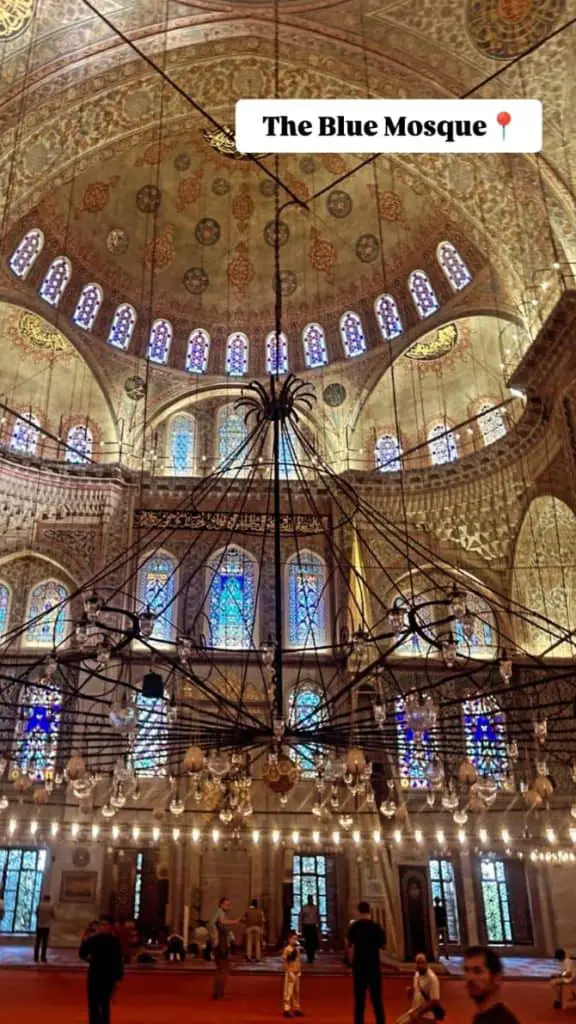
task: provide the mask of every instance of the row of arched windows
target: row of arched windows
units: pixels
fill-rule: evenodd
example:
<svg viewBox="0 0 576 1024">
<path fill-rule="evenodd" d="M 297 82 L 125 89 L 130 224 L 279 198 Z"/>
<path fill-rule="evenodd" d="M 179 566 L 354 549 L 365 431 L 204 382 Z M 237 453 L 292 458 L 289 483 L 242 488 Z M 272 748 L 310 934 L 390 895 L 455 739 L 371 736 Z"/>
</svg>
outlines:
<svg viewBox="0 0 576 1024">
<path fill-rule="evenodd" d="M 439 422 L 429 429 L 427 437 L 428 449 L 430 460 L 433 465 L 440 465 L 456 461 L 460 458 L 460 448 L 457 435 L 445 422 Z M 398 437 L 390 432 L 377 437 L 375 445 L 375 467 L 382 472 L 395 472 L 401 470 L 403 453 Z M 502 410 L 486 402 L 480 408 L 477 414 L 477 418 L 481 436 L 484 444 L 489 445 L 506 435 L 507 430 Z"/>
<path fill-rule="evenodd" d="M 37 454 L 41 433 L 41 421 L 32 411 L 22 411 L 14 420 L 8 444 L 9 450 L 19 454 L 32 455 Z M 73 464 L 83 464 L 89 462 L 92 457 L 94 440 L 92 431 L 86 423 L 77 423 L 70 426 L 64 439 L 64 456 L 66 461 Z"/>
<path fill-rule="evenodd" d="M 50 578 L 34 586 L 29 593 L 26 605 L 25 621 L 29 624 L 22 641 L 28 646 L 52 648 L 61 644 L 65 637 L 65 609 L 61 607 L 69 596 L 69 590 L 61 583 Z M 11 605 L 11 590 L 6 583 L 0 581 L 0 637 L 6 634 L 9 628 Z"/>
<path fill-rule="evenodd" d="M 66 256 L 58 256 L 50 265 L 39 289 L 40 297 L 54 307 L 58 305 L 71 278 L 73 266 Z M 471 283 L 472 274 L 453 244 L 447 240 L 437 246 L 437 259 L 454 293 Z M 408 281 L 408 288 L 419 319 L 425 319 L 439 310 L 440 303 L 428 276 L 422 269 L 411 272 Z M 14 274 L 24 280 L 44 247 L 44 235 L 40 229 L 32 229 L 24 237 L 8 262 Z M 360 316 L 351 309 L 341 316 L 339 325 L 342 344 L 347 358 L 353 358 L 366 352 L 366 335 Z M 91 331 L 103 301 L 103 292 L 100 285 L 90 282 L 82 290 L 73 315 L 73 322 L 84 331 Z M 404 327 L 396 301 L 392 295 L 384 294 L 375 299 L 374 309 L 383 340 L 391 341 L 403 333 Z M 309 323 L 301 332 L 306 368 L 319 368 L 328 364 L 328 353 L 324 329 L 317 323 Z M 129 347 L 137 320 L 136 310 L 127 302 L 116 308 L 108 335 L 108 344 L 125 351 Z M 168 361 L 173 338 L 173 325 L 165 318 L 158 318 L 152 324 L 148 340 L 147 357 L 153 363 L 164 366 Z M 248 373 L 250 342 L 243 332 L 232 332 L 226 342 L 225 373 L 232 376 L 242 376 Z M 211 337 L 203 328 L 196 328 L 188 337 L 185 361 L 186 372 L 202 374 L 207 371 Z M 285 333 L 270 332 L 266 339 L 266 369 L 269 374 L 280 375 L 289 372 L 288 341 Z"/>
<path fill-rule="evenodd" d="M 230 404 L 220 408 L 217 417 L 216 467 L 221 474 L 241 477 L 250 463 L 254 463 L 257 454 L 250 442 L 250 431 L 243 414 Z M 196 418 L 189 412 L 176 413 L 168 422 L 167 437 L 167 468 L 172 475 L 198 475 L 198 430 Z M 295 479 L 302 470 L 300 464 L 300 445 L 290 425 L 284 425 L 280 434 L 280 448 L 279 453 L 280 475 L 282 479 Z"/>
</svg>

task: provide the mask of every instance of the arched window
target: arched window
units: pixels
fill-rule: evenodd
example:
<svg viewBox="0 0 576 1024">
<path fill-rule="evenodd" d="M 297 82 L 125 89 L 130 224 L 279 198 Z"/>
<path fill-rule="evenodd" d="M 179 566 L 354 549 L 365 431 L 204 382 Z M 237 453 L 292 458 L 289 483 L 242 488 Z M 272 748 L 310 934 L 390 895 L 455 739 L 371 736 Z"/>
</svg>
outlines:
<svg viewBox="0 0 576 1024">
<path fill-rule="evenodd" d="M 439 465 L 451 462 L 457 461 L 459 457 L 458 445 L 453 431 L 447 427 L 445 423 L 440 423 L 431 428 L 428 434 L 428 445 L 431 461 L 433 465 Z"/>
<path fill-rule="evenodd" d="M 11 595 L 10 588 L 5 584 L 0 581 L 0 639 L 4 636 L 8 629 L 10 609 L 11 599 Z"/>
<path fill-rule="evenodd" d="M 291 728 L 298 729 L 308 732 L 313 736 L 326 722 L 326 710 L 322 707 L 323 699 L 320 690 L 314 685 L 306 682 L 296 686 L 290 695 L 289 710 L 289 721 Z M 301 772 L 304 777 L 312 777 L 316 772 L 316 760 L 322 752 L 322 747 L 314 743 L 308 744 L 299 744 L 294 747 L 294 753 Z"/>
<path fill-rule="evenodd" d="M 109 334 L 107 340 L 109 344 L 122 350 L 127 350 L 136 324 L 137 316 L 135 309 L 129 304 L 125 303 L 119 306 L 115 312 Z"/>
<path fill-rule="evenodd" d="M 281 332 L 277 339 L 275 332 L 270 332 L 266 339 L 266 360 L 267 372 L 272 375 L 281 375 L 288 372 L 288 344 L 286 335 Z"/>
<path fill-rule="evenodd" d="M 66 440 L 67 446 L 65 456 L 65 460 L 70 463 L 81 464 L 91 461 L 93 445 L 93 437 L 90 428 L 84 424 L 76 424 L 69 429 Z"/>
<path fill-rule="evenodd" d="M 30 646 L 51 648 L 59 646 L 65 638 L 66 616 L 66 606 L 60 607 L 69 595 L 68 588 L 54 580 L 48 580 L 34 587 L 30 593 L 26 617 L 28 625 L 25 635 L 25 643 Z"/>
<path fill-rule="evenodd" d="M 374 306 L 376 315 L 382 336 L 385 340 L 390 341 L 402 334 L 403 327 L 397 305 L 393 297 L 387 294 L 383 294 L 377 298 Z"/>
<path fill-rule="evenodd" d="M 10 450 L 16 452 L 28 455 L 32 455 L 36 454 L 40 435 L 39 433 L 40 421 L 33 413 L 23 413 L 17 417 L 13 425 L 9 446 Z"/>
<path fill-rule="evenodd" d="M 72 266 L 69 260 L 65 257 L 58 257 L 51 264 L 43 280 L 39 290 L 39 296 L 53 307 L 57 307 L 70 280 L 72 272 Z"/>
<path fill-rule="evenodd" d="M 167 772 L 168 758 L 168 728 L 166 712 L 167 704 L 165 698 L 151 698 L 144 696 L 140 691 L 136 698 L 137 725 L 133 751 L 133 761 L 134 771 L 137 776 L 151 778 L 165 776 Z"/>
<path fill-rule="evenodd" d="M 300 464 L 301 462 L 301 446 L 295 434 L 293 426 L 287 421 L 280 423 L 279 448 L 279 468 L 280 478 L 285 480 L 301 478 L 302 473 Z"/>
<path fill-rule="evenodd" d="M 360 355 L 366 351 L 366 341 L 361 319 L 354 311 L 346 311 L 340 319 L 340 332 L 343 345 L 346 356 L 353 357 Z"/>
<path fill-rule="evenodd" d="M 23 686 L 20 692 L 15 733 L 14 737 L 13 764 L 18 767 L 21 773 L 27 775 L 36 782 L 51 781 L 55 771 L 62 706 L 61 693 L 57 687 L 28 684 Z"/>
<path fill-rule="evenodd" d="M 173 335 L 173 331 L 171 323 L 164 319 L 156 319 L 152 325 L 150 332 L 147 356 L 150 361 L 164 366 L 167 362 Z"/>
<path fill-rule="evenodd" d="M 326 587 L 326 565 L 321 557 L 309 551 L 302 551 L 291 557 L 288 564 L 288 641 L 290 648 L 309 649 L 324 648 L 327 642 Z"/>
<path fill-rule="evenodd" d="M 508 773 L 507 736 L 505 713 L 500 710 L 494 697 L 487 695 L 463 701 L 463 722 L 466 754 L 480 776 L 489 777 L 497 782 L 502 781 Z"/>
<path fill-rule="evenodd" d="M 494 613 L 487 602 L 477 595 L 468 593 L 466 597 L 466 608 L 474 617 L 472 632 L 465 630 L 463 621 L 457 619 L 454 625 L 454 635 L 460 651 L 466 654 L 470 652 L 473 657 L 494 657 L 497 644 L 497 637 Z"/>
<path fill-rule="evenodd" d="M 92 283 L 84 287 L 80 296 L 73 316 L 73 320 L 76 325 L 87 331 L 91 331 L 103 300 L 103 293 L 101 288 L 98 284 Z"/>
<path fill-rule="evenodd" d="M 318 323 L 310 323 L 304 328 L 303 335 L 303 340 L 305 363 L 308 368 L 318 368 L 328 364 L 328 358 L 325 335 L 323 328 Z"/>
<path fill-rule="evenodd" d="M 402 787 L 408 789 L 423 789 L 429 787 L 428 776 L 428 771 L 434 756 L 434 744 L 433 739 L 427 731 L 417 733 L 414 728 L 406 709 L 406 701 L 402 698 L 397 698 L 395 704 L 396 729 L 398 749 L 398 767 Z"/>
<path fill-rule="evenodd" d="M 39 229 L 31 229 L 23 238 L 10 258 L 9 265 L 13 273 L 21 279 L 25 279 L 43 249 L 45 240 L 43 232 Z"/>
<path fill-rule="evenodd" d="M 218 421 L 218 440 L 217 459 L 219 468 L 226 475 L 230 475 L 235 477 L 243 475 L 242 471 L 245 463 L 247 452 L 246 440 L 248 436 L 248 430 L 243 414 L 232 405 L 226 405 L 219 410 Z"/>
<path fill-rule="evenodd" d="M 377 438 L 375 449 L 375 454 L 376 468 L 382 472 L 401 471 L 401 463 L 402 451 L 397 437 L 391 434 L 385 434 Z"/>
<path fill-rule="evenodd" d="M 506 435 L 507 431 L 501 408 L 496 408 L 490 403 L 484 403 L 480 409 L 478 415 L 478 422 L 483 441 L 485 445 L 489 445 L 493 443 Z"/>
<path fill-rule="evenodd" d="M 208 364 L 208 360 L 210 344 L 210 336 L 205 330 L 198 328 L 191 333 L 188 340 L 185 368 L 188 372 L 201 374 L 206 372 Z"/>
<path fill-rule="evenodd" d="M 170 642 L 174 639 L 176 614 L 175 594 L 176 590 L 176 561 L 170 556 L 161 552 L 150 557 L 139 570 L 138 585 L 138 594 L 141 610 L 148 608 L 156 617 L 152 634 L 150 639 Z"/>
<path fill-rule="evenodd" d="M 225 371 L 228 375 L 235 376 L 242 376 L 246 374 L 248 370 L 249 340 L 246 335 L 240 332 L 235 332 L 229 335 L 226 345 L 226 352 Z"/>
<path fill-rule="evenodd" d="M 468 267 L 453 244 L 448 241 L 442 241 L 437 248 L 437 260 L 447 279 L 450 285 L 455 292 L 460 291 L 472 281 L 472 275 Z"/>
<path fill-rule="evenodd" d="M 195 464 L 196 430 L 196 422 L 193 416 L 188 413 L 179 413 L 171 419 L 169 429 L 169 456 L 168 460 L 170 470 L 173 474 L 186 476 L 194 474 Z"/>
<path fill-rule="evenodd" d="M 436 312 L 439 308 L 439 302 L 428 277 L 422 270 L 415 270 L 410 274 L 409 281 L 409 288 L 415 308 L 420 318 L 424 319 Z"/>
<path fill-rule="evenodd" d="M 426 581 L 416 578 L 414 584 L 414 591 L 413 596 L 409 579 L 403 585 L 405 593 L 410 595 L 411 600 L 398 594 L 394 597 L 392 603 L 396 609 L 405 611 L 403 624 L 393 644 L 397 644 L 401 637 L 406 637 L 393 650 L 393 654 L 404 657 L 419 658 L 427 657 L 431 652 L 431 646 L 427 638 L 433 633 L 431 601 L 435 600 L 436 592 L 426 587 Z M 410 625 L 407 613 L 412 603 L 415 605 L 415 621 L 422 631 L 424 636 L 415 630 L 410 631 L 405 635 Z"/>
<path fill-rule="evenodd" d="M 246 649 L 254 647 L 257 639 L 255 635 L 256 595 L 256 568 L 254 560 L 242 548 L 232 545 L 213 558 L 208 567 L 208 581 L 207 614 L 210 622 L 212 647 L 220 649 Z"/>
</svg>

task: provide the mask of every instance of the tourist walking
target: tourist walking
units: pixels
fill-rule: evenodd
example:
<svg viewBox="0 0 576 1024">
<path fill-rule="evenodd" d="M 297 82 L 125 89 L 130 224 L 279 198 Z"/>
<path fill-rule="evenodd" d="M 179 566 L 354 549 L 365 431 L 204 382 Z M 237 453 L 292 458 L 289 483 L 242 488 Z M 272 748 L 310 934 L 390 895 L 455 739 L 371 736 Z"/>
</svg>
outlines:
<svg viewBox="0 0 576 1024">
<path fill-rule="evenodd" d="M 222 897 L 219 902 L 218 909 L 211 922 L 211 927 L 213 954 L 216 967 L 213 990 L 213 999 L 222 999 L 224 994 L 230 970 L 231 940 L 231 928 L 239 922 L 229 918 L 230 900 L 226 897 Z"/>
<path fill-rule="evenodd" d="M 245 940 L 246 956 L 249 961 L 259 961 L 261 958 L 265 919 L 263 911 L 259 908 L 257 899 L 253 899 L 243 918 L 246 927 L 245 932 Z"/>
<path fill-rule="evenodd" d="M 285 970 L 283 999 L 284 1017 L 303 1016 L 300 1004 L 300 991 L 301 961 L 298 934 L 294 931 L 290 931 L 287 944 L 283 951 L 282 958 Z"/>
<path fill-rule="evenodd" d="M 302 908 L 299 917 L 300 930 L 303 937 L 307 960 L 309 964 L 314 963 L 316 953 L 319 947 L 319 930 L 320 920 L 318 910 L 314 903 L 313 897 L 309 896 L 307 902 Z"/>
<path fill-rule="evenodd" d="M 420 952 L 415 959 L 415 972 L 412 985 L 408 988 L 408 994 L 411 998 L 411 1009 L 399 1019 L 397 1024 L 412 1024 L 419 1021 L 430 1022 L 444 1019 L 445 1013 L 440 1001 L 440 985 L 438 977 L 433 970 L 429 967 L 426 955 Z"/>
<path fill-rule="evenodd" d="M 79 957 L 88 962 L 87 994 L 89 1017 L 89 1024 L 110 1024 L 110 1007 L 112 998 L 117 985 L 124 975 L 124 967 L 122 947 L 119 939 L 114 930 L 114 920 L 109 917 L 103 917 L 98 923 L 96 930 L 91 934 L 85 934 L 79 950 Z"/>
<path fill-rule="evenodd" d="M 575 998 L 575 981 L 571 959 L 567 954 L 565 949 L 560 948 L 555 951 L 554 958 L 558 966 L 550 977 L 550 982 L 553 992 L 553 1009 L 562 1009 L 564 1001 L 564 994 L 567 990 L 567 986 L 571 988 L 572 998 Z"/>
<path fill-rule="evenodd" d="M 500 990 L 502 978 L 502 965 L 499 956 L 491 949 L 479 946 L 472 946 L 464 953 L 464 973 L 467 990 L 475 1005 L 476 1012 L 472 1019 L 472 1024 L 519 1024 L 518 1018 L 502 1003 Z"/>
<path fill-rule="evenodd" d="M 358 904 L 358 917 L 349 928 L 348 937 L 348 947 L 352 966 L 354 990 L 354 1024 L 364 1024 L 366 993 L 369 992 L 375 1018 L 376 1024 L 384 1024 L 384 1013 L 382 1001 L 380 953 L 385 944 L 386 938 L 384 929 L 372 919 L 370 907 L 367 902 L 363 901 Z"/>
<path fill-rule="evenodd" d="M 49 939 L 51 926 L 54 919 L 54 910 L 52 904 L 50 895 L 46 894 L 39 903 L 36 912 L 36 930 L 34 950 L 34 961 L 38 963 L 39 957 L 43 963 L 47 963 L 47 950 Z"/>
</svg>

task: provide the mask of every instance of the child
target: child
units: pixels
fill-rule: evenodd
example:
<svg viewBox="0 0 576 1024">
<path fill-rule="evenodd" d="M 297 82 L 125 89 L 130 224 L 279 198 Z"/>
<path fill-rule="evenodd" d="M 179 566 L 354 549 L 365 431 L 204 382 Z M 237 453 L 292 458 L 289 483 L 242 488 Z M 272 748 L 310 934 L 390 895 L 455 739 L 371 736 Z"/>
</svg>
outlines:
<svg viewBox="0 0 576 1024">
<path fill-rule="evenodd" d="M 282 957 L 285 968 L 284 991 L 284 1017 L 303 1016 L 303 1012 L 300 1008 L 300 981 L 301 969 L 300 952 L 297 932 L 291 931 L 288 937 L 288 942 L 283 952 Z"/>
</svg>

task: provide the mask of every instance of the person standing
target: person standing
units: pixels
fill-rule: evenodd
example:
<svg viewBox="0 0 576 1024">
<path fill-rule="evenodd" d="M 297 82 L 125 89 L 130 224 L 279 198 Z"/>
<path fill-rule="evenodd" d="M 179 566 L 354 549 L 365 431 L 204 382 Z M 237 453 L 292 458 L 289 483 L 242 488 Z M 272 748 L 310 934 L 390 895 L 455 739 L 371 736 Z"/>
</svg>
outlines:
<svg viewBox="0 0 576 1024">
<path fill-rule="evenodd" d="M 415 959 L 415 965 L 416 969 L 412 985 L 408 991 L 412 998 L 412 1003 L 410 1011 L 406 1016 L 409 1021 L 432 1021 L 444 1019 L 444 1012 L 440 1002 L 440 985 L 438 977 L 428 964 L 426 954 L 418 953 Z"/>
<path fill-rule="evenodd" d="M 465 981 L 468 993 L 475 1005 L 477 1011 L 472 1020 L 472 1024 L 519 1024 L 518 1018 L 501 1002 L 502 963 L 498 955 L 491 949 L 479 946 L 471 946 L 464 954 L 464 971 Z"/>
<path fill-rule="evenodd" d="M 219 902 L 218 909 L 211 922 L 211 926 L 213 953 L 216 967 L 212 999 L 223 999 L 230 970 L 230 953 L 231 938 L 230 929 L 239 922 L 228 918 L 228 914 L 230 907 L 230 900 L 226 897 L 222 897 Z"/>
<path fill-rule="evenodd" d="M 558 965 L 557 969 L 550 977 L 550 981 L 553 991 L 553 1009 L 563 1009 L 563 995 L 566 990 L 565 986 L 570 986 L 572 989 L 572 996 L 574 999 L 574 978 L 571 958 L 567 954 L 565 949 L 560 948 L 555 951 L 554 958 Z"/>
<path fill-rule="evenodd" d="M 246 928 L 245 932 L 246 956 L 249 961 L 255 960 L 259 961 L 261 957 L 265 918 L 263 911 L 259 908 L 257 899 L 253 899 L 243 918 Z"/>
<path fill-rule="evenodd" d="M 370 907 L 367 902 L 363 901 L 358 904 L 358 917 L 349 928 L 348 937 L 348 947 L 352 962 L 354 993 L 354 1024 L 364 1024 L 366 992 L 369 991 L 376 1024 L 384 1024 L 384 1013 L 382 1000 L 381 983 L 380 950 L 384 947 L 386 939 L 384 929 L 372 919 Z"/>
<path fill-rule="evenodd" d="M 89 1017 L 89 1024 L 110 1024 L 110 1005 L 116 987 L 124 975 L 124 965 L 122 947 L 119 939 L 114 930 L 114 920 L 108 916 L 99 921 L 95 932 L 84 935 L 79 951 L 80 958 L 88 962 L 87 994 Z"/>
<path fill-rule="evenodd" d="M 434 915 L 438 946 L 438 955 L 442 949 L 446 959 L 449 959 L 448 946 L 447 915 L 445 904 L 438 896 L 434 900 Z"/>
<path fill-rule="evenodd" d="M 306 904 L 302 907 L 299 918 L 300 924 L 300 930 L 302 934 L 306 952 L 307 962 L 310 964 L 314 963 L 316 953 L 319 947 L 319 930 L 320 920 L 318 910 L 314 903 L 312 895 L 309 895 Z"/>
<path fill-rule="evenodd" d="M 300 1004 L 300 989 L 301 963 L 298 936 L 294 930 L 289 933 L 287 944 L 283 952 L 282 957 L 285 971 L 283 1000 L 284 1012 L 284 1017 L 303 1016 Z"/>
<path fill-rule="evenodd" d="M 36 913 L 36 932 L 34 950 L 34 962 L 38 962 L 40 956 L 42 962 L 47 963 L 47 949 L 51 927 L 54 917 L 54 910 L 51 901 L 50 895 L 46 893 L 38 905 Z"/>
</svg>

